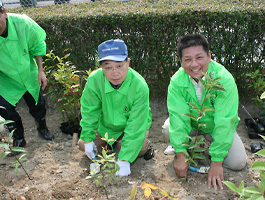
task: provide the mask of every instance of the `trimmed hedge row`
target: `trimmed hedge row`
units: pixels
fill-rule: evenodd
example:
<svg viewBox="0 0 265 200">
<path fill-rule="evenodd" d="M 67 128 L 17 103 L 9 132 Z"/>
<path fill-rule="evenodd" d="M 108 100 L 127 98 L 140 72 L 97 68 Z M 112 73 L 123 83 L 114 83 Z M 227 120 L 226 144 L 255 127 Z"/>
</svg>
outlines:
<svg viewBox="0 0 265 200">
<path fill-rule="evenodd" d="M 203 34 L 208 38 L 213 59 L 221 63 L 234 75 L 240 92 L 245 92 L 247 89 L 246 78 L 245 74 L 259 69 L 265 73 L 264 63 L 265 51 L 264 45 L 265 35 L 265 10 L 263 1 L 240 1 L 242 7 L 236 4 L 237 8 L 233 3 L 227 5 L 222 1 L 211 2 L 206 9 L 199 5 L 202 1 L 195 5 L 190 4 L 190 1 L 139 1 L 125 3 L 106 2 L 96 3 L 88 3 L 42 8 L 38 8 L 41 12 L 37 14 L 36 9 L 24 9 L 15 11 L 26 13 L 38 22 L 47 32 L 47 38 L 46 42 L 49 50 L 54 50 L 55 55 L 64 56 L 64 50 L 69 48 L 71 53 L 70 59 L 78 68 L 83 69 L 94 68 L 97 56 L 97 46 L 105 40 L 118 38 L 122 39 L 126 42 L 131 60 L 131 67 L 135 69 L 144 76 L 149 85 L 151 95 L 166 95 L 168 85 L 171 77 L 180 66 L 177 56 L 177 43 L 179 38 L 185 34 L 190 33 L 199 33 Z M 257 6 L 255 9 L 246 3 Z M 177 5 L 185 5 L 182 7 L 177 7 Z M 212 5 L 212 9 L 208 7 Z"/>
</svg>

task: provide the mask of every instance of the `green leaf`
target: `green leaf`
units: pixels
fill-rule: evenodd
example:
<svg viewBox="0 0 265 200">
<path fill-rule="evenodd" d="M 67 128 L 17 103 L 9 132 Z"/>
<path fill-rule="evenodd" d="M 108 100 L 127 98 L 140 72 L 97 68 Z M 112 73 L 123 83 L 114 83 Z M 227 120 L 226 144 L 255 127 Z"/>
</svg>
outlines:
<svg viewBox="0 0 265 200">
<path fill-rule="evenodd" d="M 238 188 L 239 193 L 241 194 L 244 188 L 244 183 L 243 180 Z"/>
<path fill-rule="evenodd" d="M 196 149 L 195 148 L 194 152 L 204 152 L 206 150 L 204 148 L 200 147 Z"/>
<path fill-rule="evenodd" d="M 263 150 L 260 150 L 254 154 L 259 155 L 265 157 L 265 149 L 261 149 Z"/>
<path fill-rule="evenodd" d="M 198 166 L 198 162 L 195 160 L 191 159 L 191 162 L 196 166 Z"/>
<path fill-rule="evenodd" d="M 263 194 L 265 190 L 264 184 L 261 182 L 259 182 L 259 187 L 260 191 L 262 191 Z"/>
<path fill-rule="evenodd" d="M 264 200 L 264 197 L 260 194 L 254 194 L 248 199 L 251 200 Z"/>
<path fill-rule="evenodd" d="M 214 74 L 211 74 L 211 72 L 208 74 L 204 74 L 205 78 L 208 82 L 212 82 L 212 78 L 214 77 Z"/>
<path fill-rule="evenodd" d="M 194 115 L 190 113 L 185 113 L 187 114 L 182 114 L 186 116 L 187 116 L 192 119 L 196 121 L 197 123 L 197 119 L 195 115 L 194 117 Z"/>
<path fill-rule="evenodd" d="M 201 159 L 202 160 L 206 158 L 204 155 L 200 154 L 194 154 L 193 158 L 196 159 Z"/>
<path fill-rule="evenodd" d="M 186 159 L 189 155 L 188 152 L 184 150 L 178 149 L 179 150 L 186 155 Z"/>
<path fill-rule="evenodd" d="M 197 105 L 198 104 L 188 102 L 186 103 L 192 107 L 191 110 L 195 110 L 199 112 L 200 109 L 199 108 Z"/>
<path fill-rule="evenodd" d="M 103 158 L 106 158 L 107 155 L 105 149 L 103 147 L 102 154 Z"/>
<path fill-rule="evenodd" d="M 264 99 L 265 97 L 265 93 L 264 91 L 260 97 L 260 99 Z"/>
<path fill-rule="evenodd" d="M 90 179 L 94 177 L 94 176 L 88 175 L 90 176 L 88 176 L 84 179 Z"/>
<path fill-rule="evenodd" d="M 15 130 L 12 130 L 9 135 L 8 138 L 8 144 L 9 144 Z"/>
<path fill-rule="evenodd" d="M 259 192 L 258 188 L 252 187 L 248 187 L 244 189 L 244 191 L 249 193 L 256 194 L 260 194 L 260 190 Z"/>
<path fill-rule="evenodd" d="M 200 129 L 200 127 L 205 127 L 206 129 L 206 124 L 200 124 L 198 125 Z"/>
<path fill-rule="evenodd" d="M 197 145 L 199 144 L 192 144 L 194 145 L 190 145 L 189 148 L 189 149 L 193 149 L 199 146 Z"/>
<path fill-rule="evenodd" d="M 0 124 L 1 125 L 9 124 L 10 123 L 15 122 L 11 120 L 3 120 L 5 121 L 1 121 Z"/>
<path fill-rule="evenodd" d="M 10 149 L 9 148 L 9 144 L 1 142 L 0 143 L 0 148 Z"/>
<path fill-rule="evenodd" d="M 216 86 L 214 86 L 213 85 L 212 90 L 219 91 L 226 92 L 226 90 L 224 88 Z"/>
<path fill-rule="evenodd" d="M 206 106 L 202 108 L 202 112 L 204 113 L 210 111 L 215 111 L 213 108 L 207 107 Z"/>
<path fill-rule="evenodd" d="M 164 196 L 169 196 L 169 195 L 165 190 L 161 189 L 159 189 L 161 194 Z"/>
<path fill-rule="evenodd" d="M 12 152 L 10 151 L 6 151 L 3 153 L 2 154 L 0 157 L 0 159 L 4 158 L 5 157 L 10 153 Z"/>
<path fill-rule="evenodd" d="M 200 81 L 204 88 L 206 87 L 206 83 L 203 79 L 199 78 L 197 79 Z"/>
<path fill-rule="evenodd" d="M 239 190 L 238 189 L 234 183 L 229 181 L 223 181 L 223 182 L 229 189 L 238 194 L 239 194 Z"/>
<path fill-rule="evenodd" d="M 28 152 L 25 148 L 21 147 L 14 147 L 13 146 L 12 151 L 20 152 L 24 152 L 27 153 Z"/>
<path fill-rule="evenodd" d="M 265 135 L 260 135 L 259 133 L 259 136 L 263 138 L 264 141 L 265 139 Z"/>
<path fill-rule="evenodd" d="M 262 170 L 260 170 L 260 179 L 263 185 L 265 186 L 265 172 Z"/>
<path fill-rule="evenodd" d="M 222 79 L 221 77 L 217 77 L 213 79 L 213 82 L 217 82 Z"/>
<path fill-rule="evenodd" d="M 204 99 L 204 101 L 211 97 L 214 97 L 217 96 L 209 93 L 207 93 Z"/>
<path fill-rule="evenodd" d="M 250 169 L 251 170 L 265 170 L 265 163 L 262 161 L 256 161 L 252 166 Z"/>
</svg>

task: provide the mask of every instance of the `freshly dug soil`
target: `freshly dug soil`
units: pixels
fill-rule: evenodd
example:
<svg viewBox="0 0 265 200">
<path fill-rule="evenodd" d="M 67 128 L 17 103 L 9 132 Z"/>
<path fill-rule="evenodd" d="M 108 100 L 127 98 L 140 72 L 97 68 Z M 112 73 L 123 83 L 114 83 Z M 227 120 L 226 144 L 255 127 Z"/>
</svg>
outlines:
<svg viewBox="0 0 265 200">
<path fill-rule="evenodd" d="M 60 127 L 61 122 L 58 111 L 49 102 L 47 106 L 47 123 L 50 131 L 55 134 L 55 140 L 50 142 L 44 140 L 38 135 L 34 119 L 29 115 L 27 106 L 23 100 L 18 103 L 17 111 L 21 114 L 25 130 L 25 137 L 27 141 L 27 148 L 28 152 L 27 156 L 28 162 L 24 166 L 32 180 L 27 177 L 20 166 L 16 175 L 15 168 L 11 165 L 15 160 L 15 158 L 6 157 L 0 160 L 0 180 L 10 192 L 14 198 L 18 199 L 19 195 L 24 196 L 26 200 L 71 199 L 103 200 L 107 198 L 104 190 L 97 188 L 94 181 L 85 179 L 89 173 L 88 169 L 91 162 L 83 152 L 79 151 L 78 146 L 72 146 L 72 134 L 68 135 L 61 132 Z M 207 199 L 214 200 L 228 200 L 236 199 L 238 196 L 224 185 L 224 190 L 220 190 L 208 189 L 207 182 L 207 174 L 201 174 L 193 172 L 188 172 L 188 182 L 177 177 L 174 171 L 173 166 L 175 159 L 174 155 L 164 155 L 164 151 L 167 145 L 161 132 L 161 127 L 168 116 L 165 99 L 152 99 L 150 105 L 153 116 L 153 123 L 151 128 L 149 137 L 152 146 L 155 150 L 155 157 L 147 161 L 142 158 L 138 158 L 131 166 L 132 175 L 125 177 L 118 177 L 118 182 L 107 185 L 107 191 L 109 199 L 116 200 L 123 200 L 128 199 L 134 183 L 138 183 L 139 187 L 144 182 L 155 185 L 164 190 L 173 196 L 182 195 L 181 199 L 195 200 L 193 199 L 203 200 Z M 233 181 L 238 187 L 242 180 L 245 182 L 245 186 L 255 186 L 259 179 L 259 172 L 248 170 L 256 160 L 265 160 L 251 152 L 250 145 L 258 142 L 265 143 L 260 139 L 250 139 L 245 127 L 244 119 L 249 117 L 242 109 L 238 109 L 241 120 L 238 128 L 238 132 L 245 145 L 248 159 L 246 168 L 239 172 L 224 169 L 225 180 Z M 259 110 L 255 108 L 251 103 L 244 106 L 250 111 L 252 115 L 258 117 Z M 0 199 L 4 200 L 11 199 L 8 193 L 0 185 Z M 154 199 L 158 199 L 162 197 L 159 192 L 153 191 Z M 142 189 L 138 188 L 137 200 L 144 194 Z M 7 130 L 1 135 L 8 136 Z M 0 148 L 0 155 L 4 150 Z"/>
</svg>

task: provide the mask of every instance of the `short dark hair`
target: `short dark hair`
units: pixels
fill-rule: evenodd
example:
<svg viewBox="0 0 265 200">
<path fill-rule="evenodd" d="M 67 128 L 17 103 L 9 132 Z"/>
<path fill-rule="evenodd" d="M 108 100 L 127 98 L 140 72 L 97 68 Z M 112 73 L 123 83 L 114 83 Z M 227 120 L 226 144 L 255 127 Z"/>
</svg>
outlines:
<svg viewBox="0 0 265 200">
<path fill-rule="evenodd" d="M 188 48 L 194 46 L 199 46 L 201 45 L 206 53 L 208 54 L 209 52 L 209 45 L 207 40 L 203 35 L 199 34 L 189 34 L 184 36 L 179 40 L 178 47 L 178 55 L 181 60 L 182 56 L 182 50 L 186 48 Z"/>
<path fill-rule="evenodd" d="M 0 13 L 4 13 L 5 8 L 4 7 L 0 7 Z"/>
</svg>

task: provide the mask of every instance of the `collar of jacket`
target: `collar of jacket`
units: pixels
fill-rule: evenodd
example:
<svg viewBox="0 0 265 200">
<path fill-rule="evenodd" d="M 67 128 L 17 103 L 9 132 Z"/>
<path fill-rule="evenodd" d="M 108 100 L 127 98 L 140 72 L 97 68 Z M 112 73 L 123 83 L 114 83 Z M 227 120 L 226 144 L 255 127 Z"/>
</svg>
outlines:
<svg viewBox="0 0 265 200">
<path fill-rule="evenodd" d="M 8 34 L 7 38 L 0 37 L 0 42 L 1 42 L 7 39 L 10 40 L 18 40 L 18 39 L 15 28 L 13 24 L 12 17 L 11 19 L 8 15 L 7 20 L 8 18 L 7 24 L 8 22 Z"/>
<path fill-rule="evenodd" d="M 119 89 L 114 89 L 109 82 L 105 76 L 105 93 L 109 93 L 115 91 L 116 91 L 122 94 L 127 95 L 128 93 L 129 88 L 132 76 L 132 72 L 130 67 L 127 74 L 127 75 L 124 81 Z"/>
</svg>

